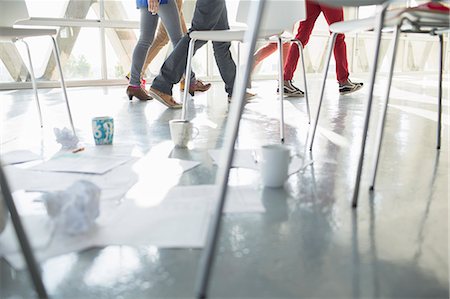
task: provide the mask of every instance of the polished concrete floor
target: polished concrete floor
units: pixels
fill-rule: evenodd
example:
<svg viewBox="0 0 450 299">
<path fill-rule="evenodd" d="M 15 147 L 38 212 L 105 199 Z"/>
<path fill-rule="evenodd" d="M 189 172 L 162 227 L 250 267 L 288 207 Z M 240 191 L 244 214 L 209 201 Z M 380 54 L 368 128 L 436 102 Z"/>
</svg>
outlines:
<svg viewBox="0 0 450 299">
<path fill-rule="evenodd" d="M 213 270 L 210 291 L 211 298 L 449 298 L 448 254 L 449 142 L 449 84 L 444 83 L 444 117 L 442 150 L 436 151 L 436 75 L 399 74 L 394 81 L 376 187 L 372 193 L 367 189 L 371 167 L 375 128 L 381 106 L 379 101 L 384 89 L 383 76 L 376 85 L 376 95 L 358 208 L 354 211 L 350 204 L 361 137 L 366 90 L 346 96 L 338 96 L 336 83 L 329 81 L 314 148 L 311 154 L 306 148 L 309 127 L 304 98 L 286 101 L 286 144 L 302 156 L 312 158 L 314 163 L 303 171 L 291 176 L 283 189 L 256 188 L 266 209 L 266 213 L 228 214 L 224 217 L 217 259 Z M 167 121 L 180 116 L 180 112 L 167 109 L 158 102 L 127 101 L 123 86 L 72 88 L 68 90 L 75 124 L 82 143 L 92 144 L 90 121 L 93 116 L 112 115 L 116 123 L 115 144 L 129 145 L 141 153 L 155 152 L 159 155 L 201 161 L 201 165 L 175 178 L 175 183 L 181 185 L 213 184 L 218 170 L 207 154 L 207 149 L 221 149 L 228 108 L 222 83 L 214 83 L 212 90 L 194 97 L 189 109 L 189 117 L 200 130 L 200 135 L 190 145 L 189 149 L 172 149 Z M 44 281 L 52 298 L 193 298 L 201 249 L 159 249 L 153 246 L 110 246 L 57 257 L 41 263 Z M 43 105 L 45 128 L 40 130 L 32 90 L 1 91 L 1 140 L 2 152 L 18 149 L 30 149 L 48 158 L 60 149 L 54 139 L 53 128 L 68 126 L 65 109 L 59 89 L 42 89 L 40 93 Z M 279 142 L 276 81 L 255 81 L 253 86 L 259 96 L 245 106 L 236 148 L 256 148 L 264 144 Z M 5 261 L 0 260 L 0 298 L 31 298 L 33 290 L 26 271 L 14 271 Z M 230 183 L 260 185 L 258 173 L 248 169 L 232 169 Z M 317 105 L 320 78 L 311 76 L 309 86 L 312 112 Z M 149 182 L 149 188 L 156 188 L 160 182 Z"/>
</svg>

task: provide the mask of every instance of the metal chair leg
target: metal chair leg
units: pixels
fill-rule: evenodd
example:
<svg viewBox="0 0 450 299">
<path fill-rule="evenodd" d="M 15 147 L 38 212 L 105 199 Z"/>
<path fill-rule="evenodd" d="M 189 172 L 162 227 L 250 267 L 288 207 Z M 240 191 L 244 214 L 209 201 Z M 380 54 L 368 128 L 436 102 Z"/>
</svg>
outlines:
<svg viewBox="0 0 450 299">
<path fill-rule="evenodd" d="M 309 145 L 309 149 L 312 150 L 312 148 L 314 140 L 320 114 L 321 107 L 324 95 L 327 76 L 331 57 L 336 39 L 337 33 L 332 33 L 332 34 L 329 40 L 328 50 L 327 57 L 325 62 L 325 66 L 320 96 L 316 114 L 314 121 L 312 134 L 311 135 L 311 139 Z"/>
<path fill-rule="evenodd" d="M 42 280 L 39 267 L 36 262 L 30 243 L 27 237 L 13 200 L 9 186 L 1 164 L 0 162 L 0 186 L 3 198 L 1 200 L 4 200 L 7 207 L 10 213 L 12 222 L 26 263 L 35 289 L 37 293 L 39 298 L 48 298 L 47 292 Z"/>
<path fill-rule="evenodd" d="M 285 138 L 284 127 L 284 86 L 283 65 L 283 57 L 282 44 L 281 37 L 278 36 L 277 41 L 279 61 L 279 89 L 280 111 L 280 137 L 281 143 L 284 143 Z"/>
<path fill-rule="evenodd" d="M 379 57 L 380 48 L 382 32 L 385 16 L 389 1 L 388 3 L 383 5 L 381 10 L 377 17 L 377 23 L 375 28 L 376 36 L 376 44 L 375 49 L 374 60 L 372 66 L 372 72 L 370 77 L 368 94 L 368 98 L 366 104 L 366 109 L 364 117 L 365 121 L 363 127 L 361 142 L 361 148 L 359 154 L 355 184 L 352 201 L 352 207 L 355 208 L 357 207 L 361 177 L 364 158 L 365 147 L 370 119 L 370 115 L 372 106 L 373 95 L 376 73 Z"/>
<path fill-rule="evenodd" d="M 437 133 L 437 149 L 440 149 L 441 145 L 441 136 L 442 108 L 442 91 L 443 69 L 443 36 L 444 35 L 440 34 L 438 35 L 439 39 L 439 67 L 438 98 L 438 112 Z"/>
<path fill-rule="evenodd" d="M 65 82 L 60 60 L 59 48 L 55 37 L 51 36 L 51 37 L 53 44 L 54 54 L 56 62 L 58 67 L 60 78 L 61 87 L 62 89 L 65 100 L 66 105 L 70 123 L 74 136 L 76 136 L 75 128 L 73 122 L 72 116 L 68 99 Z"/>
<path fill-rule="evenodd" d="M 34 70 L 31 57 L 29 46 L 27 42 L 25 40 L 21 39 L 21 40 L 24 44 L 26 47 L 27 54 L 29 62 L 29 72 L 30 72 L 33 89 L 35 96 L 36 103 L 39 115 L 40 125 L 42 129 L 43 126 L 43 122 L 42 113 L 41 109 L 38 95 L 37 86 Z"/>
<path fill-rule="evenodd" d="M 370 189 L 373 190 L 375 183 L 376 176 L 380 154 L 382 142 L 387 111 L 389 99 L 390 92 L 395 64 L 396 58 L 396 53 L 398 45 L 400 26 L 396 26 L 394 33 L 393 44 L 391 55 L 390 67 L 384 101 L 383 109 L 379 123 L 378 132 L 376 140 L 376 151 L 374 156 L 374 160 L 372 170 L 371 182 Z"/>
<path fill-rule="evenodd" d="M 183 96 L 182 119 L 186 120 L 187 109 L 188 103 L 188 97 L 191 80 L 190 81 L 192 69 L 192 59 L 194 54 L 194 50 L 196 39 L 191 38 L 189 45 L 188 53 L 186 70 L 185 75 L 185 86 Z"/>
<path fill-rule="evenodd" d="M 224 144 L 224 148 L 221 161 L 218 170 L 216 182 L 218 186 L 217 195 L 217 203 L 215 211 L 212 217 L 212 222 L 209 228 L 206 246 L 202 254 L 196 289 L 196 298 L 207 298 L 207 295 L 210 275 L 214 261 L 215 253 L 220 231 L 222 213 L 226 198 L 229 175 L 234 153 L 234 148 L 239 128 L 240 121 L 244 108 L 246 87 L 250 74 L 252 66 L 254 52 L 259 28 L 266 1 L 262 0 L 253 5 L 257 9 L 251 9 L 249 27 L 249 31 L 246 33 L 245 40 L 249 40 L 249 46 L 245 58 L 248 62 L 245 67 L 242 80 L 236 81 L 231 105 L 225 132 Z"/>
<path fill-rule="evenodd" d="M 309 97 L 307 85 L 306 72 L 306 67 L 304 59 L 304 51 L 302 43 L 298 40 L 296 39 L 292 40 L 297 44 L 300 50 L 301 55 L 302 67 L 304 84 L 305 94 L 306 105 L 308 117 L 308 124 L 312 123 L 311 122 L 311 117 L 309 101 Z"/>
</svg>

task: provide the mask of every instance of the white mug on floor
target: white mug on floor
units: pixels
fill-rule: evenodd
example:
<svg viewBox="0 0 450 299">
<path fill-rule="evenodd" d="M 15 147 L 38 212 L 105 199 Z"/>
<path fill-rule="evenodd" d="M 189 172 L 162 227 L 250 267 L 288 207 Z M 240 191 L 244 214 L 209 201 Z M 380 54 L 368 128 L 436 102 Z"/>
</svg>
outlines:
<svg viewBox="0 0 450 299">
<path fill-rule="evenodd" d="M 284 145 L 276 144 L 271 144 L 262 146 L 261 151 L 261 162 L 260 166 L 262 182 L 265 187 L 278 188 L 283 186 L 288 177 L 288 170 L 291 159 L 290 149 Z"/>
<path fill-rule="evenodd" d="M 178 119 L 173 120 L 169 121 L 169 126 L 170 130 L 171 138 L 176 147 L 187 147 L 188 142 L 196 137 L 199 133 L 198 129 L 194 127 L 192 123 L 188 120 Z M 195 130 L 195 136 L 192 135 Z"/>
</svg>

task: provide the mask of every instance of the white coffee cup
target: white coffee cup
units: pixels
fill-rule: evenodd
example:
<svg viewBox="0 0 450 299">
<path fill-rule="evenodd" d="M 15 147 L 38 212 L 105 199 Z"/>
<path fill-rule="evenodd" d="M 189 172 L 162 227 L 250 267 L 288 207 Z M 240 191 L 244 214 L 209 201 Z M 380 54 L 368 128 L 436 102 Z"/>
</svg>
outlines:
<svg viewBox="0 0 450 299">
<path fill-rule="evenodd" d="M 197 137 L 199 133 L 199 130 L 193 126 L 193 124 L 188 120 L 179 119 L 169 120 L 169 123 L 171 138 L 176 147 L 187 147 L 188 142 L 193 139 Z M 195 136 L 192 135 L 195 130 Z"/>
<path fill-rule="evenodd" d="M 262 146 L 261 151 L 260 169 L 261 173 L 262 182 L 265 187 L 278 188 L 283 186 L 288 177 L 288 171 L 290 162 L 292 157 L 289 148 L 283 145 L 277 144 L 271 144 Z"/>
</svg>

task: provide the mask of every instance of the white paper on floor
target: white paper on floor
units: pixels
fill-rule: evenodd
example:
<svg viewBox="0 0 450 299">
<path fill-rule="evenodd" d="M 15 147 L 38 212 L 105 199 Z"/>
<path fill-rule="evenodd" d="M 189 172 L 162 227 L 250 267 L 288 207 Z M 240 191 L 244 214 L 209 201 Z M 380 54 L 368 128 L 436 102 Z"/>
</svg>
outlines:
<svg viewBox="0 0 450 299">
<path fill-rule="evenodd" d="M 256 170 L 260 170 L 260 166 L 257 161 L 261 155 L 259 149 L 235 149 L 234 158 L 233 157 L 232 167 L 237 168 L 247 168 Z M 289 166 L 288 173 L 290 175 L 295 173 L 301 170 L 305 166 L 306 166 L 312 163 L 308 162 L 303 166 L 303 160 L 297 156 L 293 156 L 293 157 Z M 208 150 L 208 152 L 215 164 L 219 164 L 220 158 L 221 160 L 222 150 Z"/>
<path fill-rule="evenodd" d="M 38 249 L 45 248 L 50 242 L 53 233 L 54 227 L 53 223 L 47 215 L 27 215 L 21 217 L 22 222 L 25 232 L 29 239 L 31 247 L 34 249 Z M 10 217 L 7 224 L 5 229 L 0 235 L 0 256 L 20 251 L 20 247 L 17 238 L 15 230 Z"/>
<path fill-rule="evenodd" d="M 125 163 L 131 159 L 131 157 L 120 156 L 105 156 L 91 155 L 81 152 L 73 154 L 75 153 L 68 152 L 55 156 L 49 160 L 30 168 L 32 170 L 54 172 L 69 172 L 93 174 L 103 174 L 120 165 Z"/>
<path fill-rule="evenodd" d="M 5 171 L 12 191 L 23 190 L 33 192 L 50 192 L 64 190 L 78 180 L 88 180 L 99 186 L 102 191 L 101 200 L 116 200 L 122 198 L 127 191 L 137 182 L 138 178 L 137 174 L 132 169 L 133 165 L 137 160 L 133 157 L 129 162 L 125 163 L 102 175 L 76 173 L 54 172 L 43 172 L 30 170 L 12 166 L 5 167 Z"/>
<path fill-rule="evenodd" d="M 38 261 L 42 262 L 49 258 L 94 247 L 102 247 L 110 245 L 127 245 L 131 246 L 152 245 L 161 248 L 202 248 L 205 244 L 209 221 L 216 205 L 216 193 L 218 189 L 216 185 L 199 185 L 195 186 L 178 186 L 171 189 L 159 206 L 149 207 L 140 206 L 133 200 L 127 199 L 119 205 L 103 202 L 100 218 L 96 222 L 95 227 L 86 234 L 72 236 L 56 231 L 49 246 L 35 251 Z M 261 201 L 261 192 L 253 186 L 231 186 L 228 191 L 225 213 L 233 213 L 264 212 L 265 209 Z M 20 253 L 5 255 L 8 262 L 16 269 L 22 269 L 26 266 Z"/>
<path fill-rule="evenodd" d="M 155 207 L 143 207 L 136 205 L 133 200 L 125 200 L 120 206 L 102 206 L 101 215 L 93 229 L 86 233 L 74 236 L 64 234 L 60 231 L 56 231 L 54 237 L 48 247 L 34 251 L 38 261 L 42 262 L 49 258 L 94 247 L 102 247 L 110 245 L 128 245 L 132 246 L 151 245 L 161 248 L 199 248 L 204 246 L 210 217 L 210 209 L 209 202 L 205 200 L 194 201 L 190 198 L 179 198 Z M 21 253 L 15 253 L 4 256 L 14 269 L 24 269 L 25 265 Z"/>
<path fill-rule="evenodd" d="M 224 213 L 262 213 L 266 211 L 261 201 L 261 192 L 254 186 L 249 185 L 247 186 L 229 186 L 227 192 L 227 196 L 224 209 Z M 218 185 L 195 185 L 193 186 L 177 186 L 171 189 L 166 196 L 163 203 L 165 203 L 182 198 L 189 198 L 193 201 L 207 201 L 214 210 L 218 192 Z"/>
<path fill-rule="evenodd" d="M 1 158 L 1 162 L 5 165 L 17 164 L 36 160 L 43 159 L 39 155 L 28 150 L 16 150 L 5 153 L 2 153 Z"/>
</svg>

